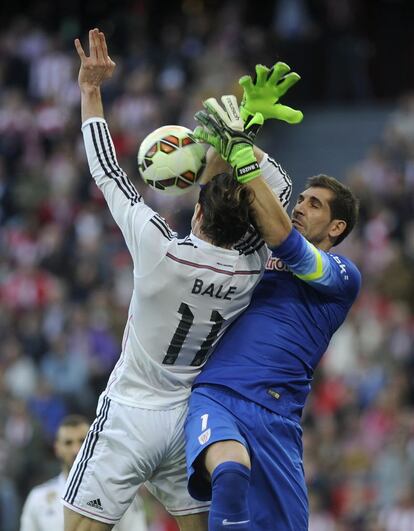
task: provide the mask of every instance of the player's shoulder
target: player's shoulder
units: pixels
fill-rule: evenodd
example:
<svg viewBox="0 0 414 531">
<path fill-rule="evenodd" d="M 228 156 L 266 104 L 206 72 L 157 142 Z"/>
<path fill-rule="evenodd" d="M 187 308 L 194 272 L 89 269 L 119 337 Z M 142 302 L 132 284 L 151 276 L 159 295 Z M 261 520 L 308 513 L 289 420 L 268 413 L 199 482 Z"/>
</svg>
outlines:
<svg viewBox="0 0 414 531">
<path fill-rule="evenodd" d="M 167 259 L 174 261 L 179 265 L 184 265 L 228 275 L 235 274 L 247 274 L 260 273 L 263 269 L 268 257 L 268 250 L 264 243 L 260 245 L 260 249 L 241 251 L 235 248 L 230 249 L 216 246 L 191 234 L 183 239 L 175 239 L 171 244 L 166 255 Z"/>
<path fill-rule="evenodd" d="M 343 255 L 335 253 L 330 251 L 326 253 L 326 254 L 331 262 L 333 264 L 337 267 L 343 281 L 346 283 L 348 292 L 355 298 L 359 291 L 361 284 L 362 279 L 361 274 L 358 268 L 353 261 Z"/>
<path fill-rule="evenodd" d="M 171 228 L 165 218 L 164 219 L 161 215 L 149 208 L 146 214 L 146 222 L 142 225 L 151 229 L 151 233 L 150 238 L 154 241 L 154 235 L 158 235 L 159 238 L 168 241 L 173 241 L 177 239 L 177 233 L 173 230 Z"/>
</svg>

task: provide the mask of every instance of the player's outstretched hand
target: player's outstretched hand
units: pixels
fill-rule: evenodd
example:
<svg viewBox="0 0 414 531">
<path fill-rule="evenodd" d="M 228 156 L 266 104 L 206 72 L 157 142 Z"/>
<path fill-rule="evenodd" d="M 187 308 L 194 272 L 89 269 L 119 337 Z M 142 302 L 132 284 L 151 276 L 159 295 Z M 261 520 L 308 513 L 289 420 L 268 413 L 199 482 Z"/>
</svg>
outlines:
<svg viewBox="0 0 414 531">
<path fill-rule="evenodd" d="M 264 119 L 276 119 L 284 121 L 290 124 L 296 124 L 301 122 L 303 118 L 303 113 L 285 105 L 278 103 L 279 99 L 295 84 L 300 80 L 300 76 L 295 72 L 291 72 L 289 67 L 286 63 L 278 62 L 270 69 L 260 64 L 256 65 L 256 76 L 254 81 L 251 76 L 246 75 L 239 79 L 239 83 L 243 88 L 243 97 L 240 111 L 242 117 L 245 122 L 258 111 L 263 115 Z"/>
<path fill-rule="evenodd" d="M 109 56 L 105 37 L 104 33 L 95 28 L 89 31 L 89 57 L 85 53 L 79 39 L 75 39 L 74 43 L 81 62 L 78 78 L 78 82 L 81 89 L 91 87 L 99 87 L 104 80 L 112 77 L 116 64 Z"/>
<path fill-rule="evenodd" d="M 246 128 L 241 118 L 236 97 L 232 95 L 226 95 L 221 98 L 223 108 L 215 98 L 210 98 L 202 102 L 206 110 L 198 111 L 195 115 L 196 121 L 200 124 L 193 133 L 195 138 L 200 141 L 212 145 L 225 161 L 233 167 L 237 180 L 242 183 L 246 183 L 260 175 L 260 169 L 253 151 L 253 142 L 248 133 L 254 131 L 263 124 L 263 116 L 257 112 L 249 121 Z"/>
</svg>

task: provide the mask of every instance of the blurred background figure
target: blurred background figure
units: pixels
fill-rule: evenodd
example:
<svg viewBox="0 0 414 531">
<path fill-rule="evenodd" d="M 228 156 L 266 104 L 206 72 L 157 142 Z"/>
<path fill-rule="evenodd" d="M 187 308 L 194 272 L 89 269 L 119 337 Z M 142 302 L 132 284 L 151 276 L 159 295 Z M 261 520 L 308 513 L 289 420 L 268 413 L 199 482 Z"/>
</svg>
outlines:
<svg viewBox="0 0 414 531">
<path fill-rule="evenodd" d="M 27 498 L 22 510 L 20 531 L 63 531 L 63 506 L 61 501 L 67 477 L 89 429 L 89 422 L 85 417 L 78 415 L 69 415 L 62 420 L 58 428 L 54 445 L 54 449 L 61 466 L 61 473 L 56 477 L 32 489 Z M 119 523 L 113 528 L 117 531 L 147 531 L 145 515 L 141 498 L 137 495 L 132 504 Z"/>
</svg>

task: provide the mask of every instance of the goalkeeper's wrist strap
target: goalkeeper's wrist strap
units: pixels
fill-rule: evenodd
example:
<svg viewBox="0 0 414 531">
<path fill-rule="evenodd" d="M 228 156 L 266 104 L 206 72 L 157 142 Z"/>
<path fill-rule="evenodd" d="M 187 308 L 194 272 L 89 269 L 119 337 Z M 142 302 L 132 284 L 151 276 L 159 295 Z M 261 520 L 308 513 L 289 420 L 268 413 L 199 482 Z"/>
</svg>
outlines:
<svg viewBox="0 0 414 531">
<path fill-rule="evenodd" d="M 243 166 L 236 166 L 234 169 L 237 180 L 240 184 L 245 184 L 254 179 L 258 177 L 261 173 L 259 164 L 255 161 Z"/>
<path fill-rule="evenodd" d="M 254 154 L 253 147 L 250 145 L 245 145 L 237 150 L 234 157 L 228 162 L 233 166 L 235 175 L 238 181 L 243 184 L 255 178 L 260 175 L 261 171 L 258 163 Z"/>
</svg>

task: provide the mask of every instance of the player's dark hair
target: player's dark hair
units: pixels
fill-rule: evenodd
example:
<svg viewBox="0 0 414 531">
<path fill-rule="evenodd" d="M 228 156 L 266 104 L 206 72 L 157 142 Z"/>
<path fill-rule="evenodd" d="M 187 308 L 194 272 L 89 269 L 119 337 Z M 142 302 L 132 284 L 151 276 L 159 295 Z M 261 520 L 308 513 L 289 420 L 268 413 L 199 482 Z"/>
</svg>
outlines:
<svg viewBox="0 0 414 531">
<path fill-rule="evenodd" d="M 85 416 L 77 414 L 72 414 L 63 418 L 59 425 L 59 428 L 64 427 L 76 427 L 85 424 L 89 426 L 90 422 Z"/>
<path fill-rule="evenodd" d="M 201 227 L 203 234 L 207 236 L 214 245 L 221 247 L 228 247 L 234 244 L 242 238 L 251 224 L 250 210 L 254 197 L 253 192 L 237 182 L 233 176 L 227 173 L 220 173 L 213 177 L 200 191 L 199 200 L 203 215 L 203 219 Z"/>
<path fill-rule="evenodd" d="M 359 206 L 359 202 L 350 189 L 335 178 L 321 174 L 309 178 L 307 182 L 308 187 L 316 187 L 328 189 L 333 192 L 333 197 L 329 202 L 331 213 L 331 219 L 338 219 L 346 222 L 346 228 L 336 239 L 333 245 L 337 245 L 346 238 L 347 235 L 351 232 L 358 220 Z"/>
</svg>

